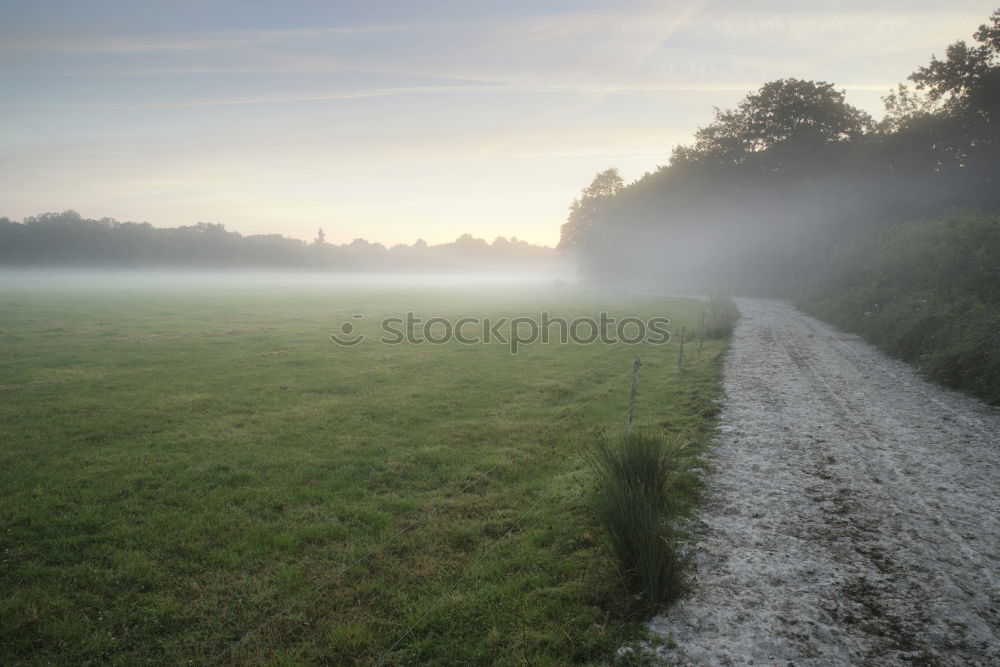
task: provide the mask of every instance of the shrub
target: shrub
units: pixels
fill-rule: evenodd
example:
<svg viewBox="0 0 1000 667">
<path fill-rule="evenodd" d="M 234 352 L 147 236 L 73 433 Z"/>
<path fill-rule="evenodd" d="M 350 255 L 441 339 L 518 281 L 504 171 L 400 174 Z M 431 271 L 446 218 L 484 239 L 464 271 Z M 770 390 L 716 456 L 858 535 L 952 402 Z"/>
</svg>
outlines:
<svg viewBox="0 0 1000 667">
<path fill-rule="evenodd" d="M 689 484 L 685 472 L 691 460 L 684 456 L 683 444 L 668 445 L 662 438 L 634 434 L 615 444 L 602 437 L 590 462 L 597 481 L 593 502 L 594 511 L 607 536 L 610 548 L 617 560 L 625 582 L 632 590 L 643 594 L 650 603 L 657 605 L 671 601 L 682 592 L 684 559 L 679 555 L 674 525 L 681 508 L 680 488 Z"/>
<path fill-rule="evenodd" d="M 817 276 L 817 283 L 800 302 L 800 307 L 842 328 L 856 332 L 891 355 L 915 365 L 930 378 L 954 388 L 967 391 L 993 404 L 1000 404 L 1000 263 L 1000 215 L 987 216 L 955 211 L 939 219 L 908 222 L 877 229 L 848 242 Z"/>
<path fill-rule="evenodd" d="M 709 309 L 706 316 L 705 325 L 705 337 L 711 339 L 725 339 L 730 337 L 740 316 L 739 310 L 734 300 L 730 297 L 718 296 L 711 296 L 709 302 Z"/>
</svg>

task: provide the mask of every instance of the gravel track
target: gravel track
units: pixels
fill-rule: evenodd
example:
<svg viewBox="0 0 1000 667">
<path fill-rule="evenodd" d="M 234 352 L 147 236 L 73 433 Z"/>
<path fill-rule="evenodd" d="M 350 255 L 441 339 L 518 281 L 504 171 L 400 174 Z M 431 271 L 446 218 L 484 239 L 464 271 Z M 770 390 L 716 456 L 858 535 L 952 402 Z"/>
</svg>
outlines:
<svg viewBox="0 0 1000 667">
<path fill-rule="evenodd" d="M 725 366 L 725 399 L 720 437 L 708 457 L 712 468 L 704 504 L 696 522 L 696 569 L 693 594 L 650 622 L 650 631 L 669 640 L 652 650 L 674 664 L 877 665 L 1000 665 L 1000 412 L 974 400 L 928 384 L 904 364 L 889 359 L 854 336 L 846 335 L 779 302 L 740 300 L 741 318 Z"/>
</svg>

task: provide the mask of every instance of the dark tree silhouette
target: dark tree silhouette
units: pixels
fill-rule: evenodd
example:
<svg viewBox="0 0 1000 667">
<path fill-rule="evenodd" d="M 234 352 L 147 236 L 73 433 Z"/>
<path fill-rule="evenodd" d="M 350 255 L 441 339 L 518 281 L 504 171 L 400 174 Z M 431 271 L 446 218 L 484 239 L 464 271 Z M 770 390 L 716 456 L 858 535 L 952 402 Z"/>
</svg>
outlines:
<svg viewBox="0 0 1000 667">
<path fill-rule="evenodd" d="M 759 91 L 748 96 L 734 109 L 722 111 L 716 108 L 714 122 L 696 132 L 694 146 L 677 148 L 671 161 L 680 163 L 691 162 L 737 165 L 745 163 L 755 155 L 770 151 L 772 156 L 781 151 L 785 153 L 817 148 L 829 144 L 857 139 L 872 129 L 873 121 L 867 114 L 846 103 L 844 93 L 834 89 L 833 84 L 795 79 L 783 79 L 765 84 Z"/>
<path fill-rule="evenodd" d="M 399 244 L 388 250 L 384 245 L 359 238 L 349 244 L 334 245 L 327 242 L 322 228 L 311 243 L 287 238 L 277 234 L 244 236 L 226 229 L 224 225 L 204 222 L 177 228 L 157 228 L 147 223 L 119 222 L 109 218 L 98 220 L 85 219 L 73 210 L 60 213 L 45 213 L 16 222 L 0 217 L 0 265 L 13 266 L 45 265 L 117 267 L 142 267 L 285 268 L 348 271 L 457 271 L 485 269 L 545 268 L 555 260 L 553 249 L 500 238 L 492 244 L 466 234 L 454 242 L 431 246 L 421 239 L 411 246 Z"/>
<path fill-rule="evenodd" d="M 783 79 L 766 84 L 729 110 L 716 110 L 712 123 L 696 132 L 694 144 L 676 147 L 667 166 L 607 195 L 588 197 L 588 189 L 572 204 L 559 247 L 573 249 L 586 278 L 626 283 L 641 280 L 668 281 L 697 290 L 716 289 L 789 295 L 818 272 L 831 248 L 846 244 L 870 227 L 891 225 L 903 220 L 940 215 L 957 206 L 989 211 L 1000 210 L 1000 140 L 996 119 L 1000 111 L 1000 9 L 975 34 L 975 45 L 958 42 L 948 47 L 945 59 L 933 58 L 909 77 L 910 83 L 885 97 L 887 117 L 880 123 L 847 103 L 843 92 L 826 82 Z"/>
<path fill-rule="evenodd" d="M 624 182 L 616 168 L 610 168 L 597 174 L 589 186 L 583 189 L 581 196 L 571 204 L 568 219 L 561 227 L 561 237 L 558 249 L 563 250 L 571 250 L 579 244 L 580 240 L 595 223 L 602 203 L 612 198 L 620 192 L 624 186 Z"/>
</svg>

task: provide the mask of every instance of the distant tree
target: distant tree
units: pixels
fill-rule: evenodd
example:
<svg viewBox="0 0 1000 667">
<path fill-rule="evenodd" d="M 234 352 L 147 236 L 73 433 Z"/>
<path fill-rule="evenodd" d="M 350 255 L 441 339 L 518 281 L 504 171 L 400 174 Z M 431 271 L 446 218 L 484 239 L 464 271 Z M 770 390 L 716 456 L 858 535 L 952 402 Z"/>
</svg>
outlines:
<svg viewBox="0 0 1000 667">
<path fill-rule="evenodd" d="M 616 168 L 610 168 L 597 174 L 589 186 L 582 190 L 580 198 L 573 201 L 570 207 L 570 212 L 566 223 L 561 226 L 561 238 L 558 246 L 559 250 L 571 250 L 577 247 L 586 233 L 593 227 L 598 217 L 600 207 L 621 192 L 624 187 L 624 182 Z"/>
<path fill-rule="evenodd" d="M 470 233 L 465 233 L 458 237 L 454 243 L 455 246 L 469 248 L 467 249 L 478 248 L 483 248 L 488 247 L 488 243 L 484 239 L 473 237 Z"/>
<path fill-rule="evenodd" d="M 201 233 L 210 234 L 223 234 L 227 233 L 224 224 L 220 223 L 199 222 L 192 228 Z"/>
<path fill-rule="evenodd" d="M 624 183 L 617 168 L 610 168 L 597 174 L 589 186 L 582 191 L 582 198 L 607 198 L 612 197 L 619 193 L 624 186 Z"/>
<path fill-rule="evenodd" d="M 510 267 L 535 262 L 542 264 L 550 260 L 552 249 L 523 244 L 504 251 L 503 247 L 494 249 L 482 239 L 466 234 L 453 243 L 430 246 L 421 238 L 412 246 L 398 245 L 389 250 L 385 245 L 358 238 L 348 244 L 334 245 L 327 242 L 321 228 L 313 242 L 287 238 L 277 234 L 243 236 L 237 232 L 226 231 L 224 225 L 204 222 L 176 228 L 155 228 L 148 223 L 119 222 L 111 218 L 85 219 L 74 210 L 60 213 L 45 213 L 16 222 L 0 217 L 0 265 L 62 264 L 66 265 L 175 266 L 318 267 L 340 271 L 361 270 L 440 270 L 444 268 L 480 268 L 487 264 Z"/>
</svg>

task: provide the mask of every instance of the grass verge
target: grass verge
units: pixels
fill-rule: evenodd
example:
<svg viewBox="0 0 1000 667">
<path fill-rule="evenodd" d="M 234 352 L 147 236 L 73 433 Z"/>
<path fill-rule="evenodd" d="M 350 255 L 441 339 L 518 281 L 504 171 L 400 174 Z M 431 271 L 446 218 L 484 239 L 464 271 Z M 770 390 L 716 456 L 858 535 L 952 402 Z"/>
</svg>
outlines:
<svg viewBox="0 0 1000 667">
<path fill-rule="evenodd" d="M 994 405 L 1000 405 L 1000 265 L 1000 216 L 954 211 L 941 218 L 903 223 L 862 235 L 830 258 L 828 269 L 818 272 L 818 281 L 797 304 L 805 311 L 844 329 L 859 334 L 888 354 L 912 364 L 934 381 L 970 393 Z"/>
<path fill-rule="evenodd" d="M 709 443 L 717 405 L 709 401 L 702 410 L 700 428 L 679 434 L 669 434 L 655 427 L 662 424 L 657 416 L 642 418 L 633 433 L 619 437 L 601 436 L 588 464 L 594 481 L 591 503 L 593 513 L 603 530 L 609 551 L 614 557 L 624 590 L 639 602 L 636 608 L 654 611 L 680 597 L 685 590 L 686 574 L 690 564 L 681 544 L 685 536 L 681 527 L 697 502 L 704 467 L 699 455 Z M 710 339 L 729 339 L 740 316 L 737 306 L 731 298 L 714 295 L 703 312 L 704 336 Z"/>
</svg>

